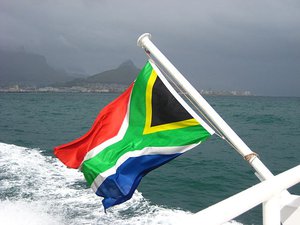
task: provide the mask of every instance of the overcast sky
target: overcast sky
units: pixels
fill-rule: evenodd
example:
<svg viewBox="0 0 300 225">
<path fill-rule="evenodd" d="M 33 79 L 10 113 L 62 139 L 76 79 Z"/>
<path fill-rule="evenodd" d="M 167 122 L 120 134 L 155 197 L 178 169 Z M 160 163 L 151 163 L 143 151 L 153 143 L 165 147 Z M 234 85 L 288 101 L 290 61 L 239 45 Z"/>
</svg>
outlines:
<svg viewBox="0 0 300 225">
<path fill-rule="evenodd" d="M 137 0 L 0 0 L 0 48 L 20 49 L 23 47 L 28 51 L 44 55 L 52 66 L 70 71 L 81 72 L 92 74 L 116 67 L 125 60 L 130 59 L 141 68 L 147 59 L 142 49 L 136 46 L 136 40 L 143 33 L 148 32 L 152 34 L 152 40 L 183 74 L 199 89 L 238 90 L 249 90 L 256 95 L 269 95 L 300 96 L 300 0 L 253 0 L 249 1 L 243 0 L 187 0 L 183 1 L 165 0 L 153 0 L 149 1 Z"/>
</svg>

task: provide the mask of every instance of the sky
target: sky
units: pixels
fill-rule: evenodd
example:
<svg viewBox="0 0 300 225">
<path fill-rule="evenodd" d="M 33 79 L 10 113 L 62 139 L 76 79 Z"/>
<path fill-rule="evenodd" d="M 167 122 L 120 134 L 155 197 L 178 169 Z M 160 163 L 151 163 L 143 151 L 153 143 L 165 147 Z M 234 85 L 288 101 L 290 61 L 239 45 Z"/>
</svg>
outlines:
<svg viewBox="0 0 300 225">
<path fill-rule="evenodd" d="M 153 42 L 186 77 L 197 89 L 212 90 L 247 90 L 257 95 L 280 96 L 300 96 L 300 0 L 250 0 L 187 0 L 183 1 L 159 0 L 143 1 L 139 0 L 0 0 L 0 48 L 9 49 L 23 49 L 27 51 L 44 55 L 51 66 L 71 72 L 85 73 L 90 75 L 114 68 L 130 58 L 140 69 L 148 59 L 143 50 L 136 45 L 137 38 L 144 33 L 151 33 Z"/>
</svg>

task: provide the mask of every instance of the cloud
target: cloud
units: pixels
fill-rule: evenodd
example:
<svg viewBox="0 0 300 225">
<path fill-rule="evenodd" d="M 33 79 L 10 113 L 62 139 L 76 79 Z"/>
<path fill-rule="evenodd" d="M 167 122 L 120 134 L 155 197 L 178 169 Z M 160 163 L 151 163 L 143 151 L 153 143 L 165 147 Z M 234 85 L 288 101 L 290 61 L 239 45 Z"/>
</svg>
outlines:
<svg viewBox="0 0 300 225">
<path fill-rule="evenodd" d="M 2 0 L 0 4 L 0 47 L 18 47 L 23 46 L 28 50 L 45 55 L 51 64 L 61 68 L 80 68 L 91 74 L 115 67 L 124 60 L 131 58 L 141 67 L 146 59 L 141 50 L 136 45 L 136 40 L 141 33 L 148 32 L 152 33 L 153 40 L 192 82 L 200 88 L 239 89 L 248 89 L 260 94 L 274 95 L 278 94 L 285 95 L 296 94 L 300 96 L 299 84 L 300 34 L 300 5 L 297 1 L 261 0 L 247 1 L 231 0 L 225 1 L 217 0 L 205 1 L 189 0 L 185 1 L 157 0 L 149 1 L 127 0 L 66 0 L 62 1 L 54 0 L 25 0 L 21 1 L 13 0 Z M 268 91 L 261 85 L 261 81 L 270 82 Z M 276 89 L 281 88 L 280 94 Z M 296 82 L 286 82 L 290 80 Z"/>
</svg>

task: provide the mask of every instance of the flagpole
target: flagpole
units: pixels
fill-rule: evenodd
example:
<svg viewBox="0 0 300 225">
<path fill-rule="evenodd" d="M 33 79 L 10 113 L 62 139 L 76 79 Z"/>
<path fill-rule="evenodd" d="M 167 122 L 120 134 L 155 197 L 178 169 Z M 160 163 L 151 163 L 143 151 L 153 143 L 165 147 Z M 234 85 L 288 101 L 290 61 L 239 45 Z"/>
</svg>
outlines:
<svg viewBox="0 0 300 225">
<path fill-rule="evenodd" d="M 160 51 L 153 43 L 150 39 L 152 34 L 146 33 L 138 37 L 137 44 L 138 46 L 144 48 L 147 53 L 151 55 L 168 73 L 181 87 L 185 92 L 189 94 L 194 104 L 196 104 L 205 115 L 209 121 L 213 124 L 230 143 L 249 163 L 257 173 L 257 175 L 260 179 L 265 180 L 274 176 L 270 171 L 261 161 L 257 156 L 241 139 L 221 117 L 210 105 L 179 71 L 175 67 Z"/>
</svg>

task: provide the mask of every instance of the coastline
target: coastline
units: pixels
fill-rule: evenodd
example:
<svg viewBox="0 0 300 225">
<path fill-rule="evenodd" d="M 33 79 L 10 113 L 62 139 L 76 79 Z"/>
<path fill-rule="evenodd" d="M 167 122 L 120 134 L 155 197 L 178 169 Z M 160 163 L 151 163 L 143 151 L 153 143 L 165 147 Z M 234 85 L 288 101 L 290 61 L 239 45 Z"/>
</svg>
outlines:
<svg viewBox="0 0 300 225">
<path fill-rule="evenodd" d="M 4 87 L 0 88 L 0 93 L 52 93 L 50 92 L 57 93 L 112 93 L 120 93 L 124 92 L 127 88 L 128 86 L 127 85 L 115 84 L 99 84 L 101 85 L 97 85 L 86 87 L 79 86 L 65 87 L 54 87 L 50 86 L 44 87 L 21 87 L 18 85 L 16 85 L 8 87 Z M 256 96 L 249 91 L 233 90 L 229 91 L 219 90 L 198 90 L 201 95 L 212 96 Z"/>
</svg>

